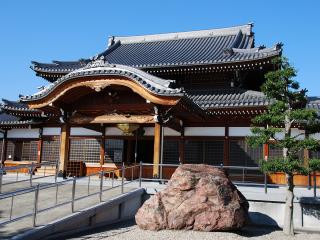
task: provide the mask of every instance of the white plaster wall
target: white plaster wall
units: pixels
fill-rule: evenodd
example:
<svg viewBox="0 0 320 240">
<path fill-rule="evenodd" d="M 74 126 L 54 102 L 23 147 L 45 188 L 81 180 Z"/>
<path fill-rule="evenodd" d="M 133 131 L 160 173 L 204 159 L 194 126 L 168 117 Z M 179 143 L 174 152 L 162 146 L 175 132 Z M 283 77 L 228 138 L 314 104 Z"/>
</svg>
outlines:
<svg viewBox="0 0 320 240">
<path fill-rule="evenodd" d="M 144 131 L 145 131 L 144 135 L 147 136 L 154 136 L 154 127 L 144 127 Z"/>
<path fill-rule="evenodd" d="M 184 132 L 185 136 L 225 136 L 225 127 L 186 127 Z"/>
<path fill-rule="evenodd" d="M 181 136 L 181 134 L 173 129 L 166 127 L 164 129 L 164 136 Z"/>
<path fill-rule="evenodd" d="M 107 127 L 105 131 L 105 135 L 108 136 L 122 136 L 123 134 L 123 132 L 119 129 L 116 127 Z"/>
<path fill-rule="evenodd" d="M 276 133 L 275 136 L 276 139 L 280 140 L 284 139 L 285 134 L 283 133 L 285 132 L 278 132 L 280 133 Z"/>
<path fill-rule="evenodd" d="M 317 133 L 310 135 L 310 137 L 315 139 L 320 140 L 320 133 Z"/>
<path fill-rule="evenodd" d="M 7 137 L 10 138 L 39 138 L 39 129 L 12 129 L 8 131 L 8 133 Z"/>
<path fill-rule="evenodd" d="M 47 127 L 43 128 L 43 135 L 46 136 L 59 136 L 61 133 L 61 128 L 57 127 Z"/>
<path fill-rule="evenodd" d="M 240 137 L 247 136 L 251 136 L 252 134 L 251 129 L 250 131 L 250 127 L 229 127 L 229 136 Z"/>
<path fill-rule="evenodd" d="M 99 132 L 92 130 L 84 128 L 76 127 L 72 127 L 70 133 L 71 136 L 101 136 L 102 134 L 103 133 Z"/>
<path fill-rule="evenodd" d="M 301 130 L 297 128 L 293 128 L 291 131 L 291 136 L 293 137 L 298 136 L 297 139 L 301 140 L 305 138 L 305 131 L 303 130 Z M 298 135 L 301 134 L 303 135 Z"/>
<path fill-rule="evenodd" d="M 300 134 L 304 134 L 306 132 L 303 130 L 301 130 L 297 128 L 292 128 L 291 131 L 291 135 L 292 137 L 296 136 Z M 275 134 L 275 138 L 280 140 L 284 139 L 285 133 L 283 132 L 285 131 L 281 132 Z M 297 139 L 301 140 L 305 138 L 305 136 L 303 135 L 299 135 Z"/>
<path fill-rule="evenodd" d="M 182 135 L 178 132 L 170 128 L 166 127 L 164 127 L 164 136 L 180 136 Z M 154 136 L 154 127 L 144 127 L 144 131 L 145 131 L 144 135 L 147 136 Z"/>
</svg>

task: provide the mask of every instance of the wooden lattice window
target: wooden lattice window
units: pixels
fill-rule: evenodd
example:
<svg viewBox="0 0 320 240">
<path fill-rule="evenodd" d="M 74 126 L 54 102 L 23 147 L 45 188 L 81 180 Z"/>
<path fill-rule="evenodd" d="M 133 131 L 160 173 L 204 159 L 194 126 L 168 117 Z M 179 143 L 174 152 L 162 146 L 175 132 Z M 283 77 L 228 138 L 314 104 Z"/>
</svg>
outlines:
<svg viewBox="0 0 320 240">
<path fill-rule="evenodd" d="M 13 141 L 9 140 L 7 142 L 7 146 L 6 159 L 10 160 L 14 160 L 15 145 Z"/>
<path fill-rule="evenodd" d="M 185 162 L 188 163 L 203 163 L 213 165 L 219 165 L 223 163 L 224 143 L 222 140 L 189 140 L 185 141 Z"/>
<path fill-rule="evenodd" d="M 72 161 L 82 161 L 86 163 L 100 163 L 100 141 L 97 139 L 70 139 L 70 151 L 69 160 Z"/>
<path fill-rule="evenodd" d="M 163 143 L 163 163 L 166 164 L 179 164 L 179 141 L 175 140 L 167 140 L 165 139 Z"/>
<path fill-rule="evenodd" d="M 124 153 L 124 142 L 123 140 L 115 139 L 106 139 L 105 142 L 105 162 L 122 162 Z"/>
<path fill-rule="evenodd" d="M 58 162 L 59 158 L 60 148 L 60 140 L 58 139 L 53 139 L 51 140 L 43 140 L 42 149 L 42 162 L 54 162 L 54 163 Z"/>
<path fill-rule="evenodd" d="M 272 144 L 270 144 L 269 147 L 269 158 L 282 158 L 283 156 L 283 148 L 280 148 Z M 297 156 L 299 159 L 303 159 L 303 149 L 302 151 L 298 152 Z"/>
<path fill-rule="evenodd" d="M 253 167 L 257 167 L 259 163 L 259 161 L 263 159 L 263 148 L 264 147 L 260 146 L 256 148 L 253 148 L 247 143 L 245 139 L 240 139 L 242 140 L 231 140 L 230 143 L 230 162 L 229 162 L 231 166 L 238 166 Z"/>
<path fill-rule="evenodd" d="M 315 158 L 319 159 L 320 157 L 320 151 L 319 150 L 317 151 L 310 151 L 310 158 Z"/>
<path fill-rule="evenodd" d="M 22 151 L 21 160 L 24 161 L 37 161 L 38 149 L 38 141 L 23 141 L 22 144 Z"/>
</svg>

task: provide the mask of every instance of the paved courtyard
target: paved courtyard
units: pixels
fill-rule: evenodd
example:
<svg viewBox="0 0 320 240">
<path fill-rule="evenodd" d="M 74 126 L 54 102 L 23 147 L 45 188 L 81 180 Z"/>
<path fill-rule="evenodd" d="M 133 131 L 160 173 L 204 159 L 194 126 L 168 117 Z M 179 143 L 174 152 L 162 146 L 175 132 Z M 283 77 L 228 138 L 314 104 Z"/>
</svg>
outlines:
<svg viewBox="0 0 320 240">
<path fill-rule="evenodd" d="M 126 240 L 172 240 L 170 239 L 179 240 L 227 240 L 256 239 L 285 240 L 290 239 L 313 240 L 320 240 L 320 234 L 312 234 L 302 233 L 296 234 L 294 238 L 284 235 L 281 230 L 275 228 L 251 226 L 246 227 L 240 231 L 232 232 L 209 232 L 187 231 L 170 230 L 154 231 L 148 231 L 139 229 L 133 220 L 123 223 L 114 225 L 110 227 L 96 229 L 93 233 L 92 231 L 83 233 L 80 235 L 75 235 L 67 237 L 66 239 L 79 240 L 101 240 L 105 239 L 110 240 L 119 240 L 117 239 Z M 55 240 L 59 238 L 51 238 Z"/>
<path fill-rule="evenodd" d="M 140 239 L 196 239 L 241 239 L 253 235 L 252 237 L 260 239 L 284 239 L 281 232 L 273 229 L 267 233 L 263 230 L 252 227 L 243 232 L 233 233 L 209 233 L 178 231 L 168 231 L 152 232 L 139 230 L 133 221 L 118 226 L 119 229 L 111 229 L 107 231 L 103 230 L 92 235 L 90 231 L 85 239 L 102 239 L 106 238 L 111 239 Z M 38 209 L 40 211 L 58 204 L 72 200 L 72 181 L 69 181 L 58 187 L 58 194 L 56 195 L 57 188 L 53 187 L 40 190 Z M 238 184 L 237 187 L 243 193 L 247 199 L 281 201 L 285 201 L 285 186 L 274 186 L 268 188 L 268 193 L 265 195 L 263 186 L 259 185 L 252 185 Z M 26 214 L 32 213 L 35 194 L 32 192 L 14 197 L 12 213 L 13 218 Z M 70 203 L 39 213 L 37 217 L 37 226 L 43 225 L 57 219 L 71 214 L 71 203 Z M 96 176 L 89 178 L 77 179 L 75 198 L 80 198 L 99 191 L 100 179 Z M 27 217 L 23 219 L 1 227 L 0 230 L 0 239 L 8 238 L 20 232 L 28 230 L 32 228 L 32 217 Z M 97 194 L 81 200 L 75 201 L 75 212 L 99 203 L 99 195 Z M 10 215 L 12 198 L 8 198 L 0 200 L 0 221 L 7 220 Z M 153 182 L 143 181 L 141 186 L 146 189 L 148 193 L 154 193 L 163 189 L 166 185 L 159 182 Z M 296 198 L 313 196 L 313 189 L 295 187 L 295 192 Z M 6 192 L 29 187 L 29 181 L 5 185 Z M 105 201 L 121 194 L 121 187 L 117 187 L 103 193 L 103 200 Z M 54 177 L 47 177 L 33 180 L 33 185 L 45 186 L 50 183 L 54 183 Z M 103 182 L 103 190 L 109 189 L 113 186 L 121 186 L 121 179 L 112 181 L 106 178 Z M 138 182 L 126 183 L 125 192 L 139 187 Z M 312 235 L 300 234 L 295 237 L 301 239 L 308 237 L 308 239 L 320 239 L 320 235 Z M 15 174 L 7 174 L 4 183 L 15 181 Z M 19 180 L 28 180 L 28 175 L 20 175 Z M 317 189 L 318 197 L 320 194 L 319 188 Z M 59 177 L 58 181 L 63 181 Z"/>
</svg>

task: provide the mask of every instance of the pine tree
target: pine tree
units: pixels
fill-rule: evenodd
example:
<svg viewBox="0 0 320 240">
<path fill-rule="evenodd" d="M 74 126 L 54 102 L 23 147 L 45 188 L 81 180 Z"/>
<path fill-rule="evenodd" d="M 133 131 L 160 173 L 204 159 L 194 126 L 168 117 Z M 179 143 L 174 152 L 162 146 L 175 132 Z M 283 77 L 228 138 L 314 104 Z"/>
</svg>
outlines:
<svg viewBox="0 0 320 240">
<path fill-rule="evenodd" d="M 285 57 L 280 57 L 273 60 L 275 70 L 267 73 L 265 76 L 266 80 L 261 89 L 269 100 L 269 105 L 266 112 L 258 116 L 253 119 L 253 127 L 251 129 L 253 136 L 248 137 L 249 145 L 256 146 L 267 143 L 283 150 L 282 157 L 270 159 L 266 161 L 261 161 L 261 168 L 264 173 L 281 172 L 285 173 L 287 185 L 286 196 L 285 215 L 283 227 L 283 232 L 288 235 L 294 235 L 293 222 L 293 212 L 294 188 L 293 177 L 295 173 L 307 174 L 309 170 L 308 166 L 304 165 L 303 160 L 298 157 L 299 152 L 305 149 L 314 150 L 319 147 L 319 142 L 313 138 L 301 137 L 300 135 L 292 136 L 291 132 L 293 127 L 303 127 L 308 134 L 319 131 L 320 127 L 317 114 L 314 110 L 306 109 L 307 99 L 307 89 L 300 89 L 299 83 L 293 79 L 296 77 L 296 71 L 289 63 Z M 277 137 L 284 133 L 284 138 Z M 315 160 L 315 167 L 320 160 Z"/>
</svg>

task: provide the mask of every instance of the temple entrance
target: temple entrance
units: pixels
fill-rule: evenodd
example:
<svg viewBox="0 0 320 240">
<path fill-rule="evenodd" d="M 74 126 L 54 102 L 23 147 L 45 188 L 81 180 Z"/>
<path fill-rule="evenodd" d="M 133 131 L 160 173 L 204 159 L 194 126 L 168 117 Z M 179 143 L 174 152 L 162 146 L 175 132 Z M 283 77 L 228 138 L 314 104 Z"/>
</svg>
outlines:
<svg viewBox="0 0 320 240">
<path fill-rule="evenodd" d="M 138 162 L 142 161 L 144 163 L 153 163 L 154 145 L 154 141 L 150 139 L 151 140 L 147 139 L 149 140 L 139 140 L 138 143 L 138 151 L 137 160 Z"/>
</svg>

